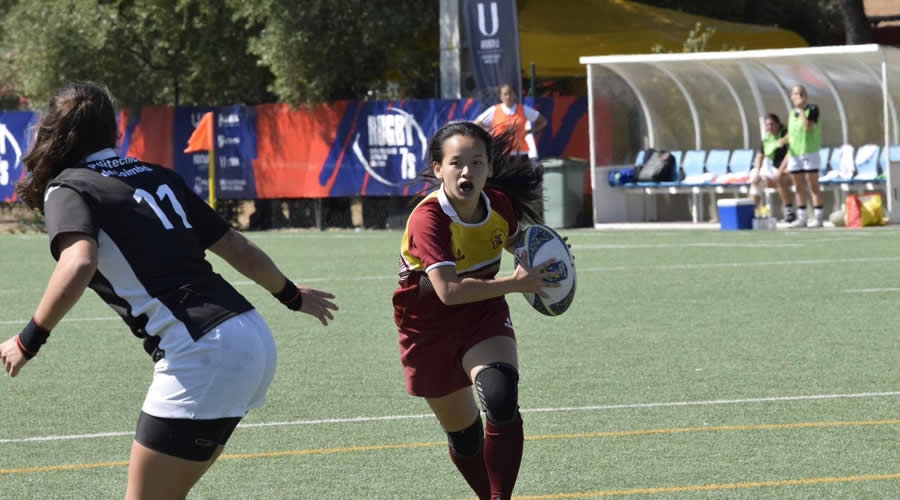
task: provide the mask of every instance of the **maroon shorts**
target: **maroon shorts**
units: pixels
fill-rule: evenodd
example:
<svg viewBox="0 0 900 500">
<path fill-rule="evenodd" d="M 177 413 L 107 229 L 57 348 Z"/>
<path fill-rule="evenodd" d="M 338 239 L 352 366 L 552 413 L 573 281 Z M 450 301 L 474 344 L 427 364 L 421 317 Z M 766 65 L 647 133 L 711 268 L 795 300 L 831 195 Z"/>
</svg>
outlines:
<svg viewBox="0 0 900 500">
<path fill-rule="evenodd" d="M 398 325 L 402 364 L 408 393 L 414 396 L 433 398 L 444 396 L 471 385 L 469 375 L 462 366 L 462 358 L 469 349 L 480 342 L 491 337 L 501 336 L 515 339 L 507 303 L 503 299 L 484 303 L 475 303 L 443 321 L 430 321 L 426 324 L 413 324 L 409 321 L 403 321 Z"/>
</svg>

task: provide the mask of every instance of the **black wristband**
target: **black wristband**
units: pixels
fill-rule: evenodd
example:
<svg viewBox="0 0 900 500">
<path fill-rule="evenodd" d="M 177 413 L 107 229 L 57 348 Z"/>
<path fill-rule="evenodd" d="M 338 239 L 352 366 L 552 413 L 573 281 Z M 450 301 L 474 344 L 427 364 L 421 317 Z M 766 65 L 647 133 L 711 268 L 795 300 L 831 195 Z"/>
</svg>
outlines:
<svg viewBox="0 0 900 500">
<path fill-rule="evenodd" d="M 17 343 L 19 347 L 26 359 L 32 359 L 38 352 L 40 348 L 46 341 L 51 332 L 37 325 L 33 318 L 17 337 Z"/>
<path fill-rule="evenodd" d="M 281 291 L 273 294 L 277 299 L 290 309 L 296 311 L 300 309 L 302 305 L 302 294 L 299 288 L 290 280 L 287 278 L 285 284 Z"/>
</svg>

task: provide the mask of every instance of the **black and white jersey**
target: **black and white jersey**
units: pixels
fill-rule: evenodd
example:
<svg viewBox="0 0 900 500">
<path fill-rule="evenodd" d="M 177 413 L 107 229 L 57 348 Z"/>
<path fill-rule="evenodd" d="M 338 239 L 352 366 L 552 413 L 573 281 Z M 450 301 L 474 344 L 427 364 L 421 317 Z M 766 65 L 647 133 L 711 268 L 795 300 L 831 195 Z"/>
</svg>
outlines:
<svg viewBox="0 0 900 500">
<path fill-rule="evenodd" d="M 77 167 L 66 169 L 50 182 L 45 192 L 45 218 L 53 257 L 59 259 L 57 238 L 60 234 L 74 232 L 89 234 L 97 240 L 99 255 L 98 269 L 89 286 L 120 315 L 137 337 L 157 336 L 161 344 L 169 348 L 177 348 L 197 339 L 223 321 L 252 309 L 252 305 L 218 274 L 205 259 L 205 250 L 227 232 L 230 226 L 187 186 L 175 171 L 129 158 L 119 158 L 111 148 L 90 156 Z"/>
</svg>

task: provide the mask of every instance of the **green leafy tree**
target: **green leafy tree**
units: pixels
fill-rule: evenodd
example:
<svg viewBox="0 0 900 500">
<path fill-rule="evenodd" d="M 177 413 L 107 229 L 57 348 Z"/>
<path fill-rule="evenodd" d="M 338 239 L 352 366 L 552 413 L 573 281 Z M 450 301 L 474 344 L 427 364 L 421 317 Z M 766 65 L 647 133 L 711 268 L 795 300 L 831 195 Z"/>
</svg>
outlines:
<svg viewBox="0 0 900 500">
<path fill-rule="evenodd" d="M 19 2 L 11 7 L 1 26 L 3 38 L 0 46 L 13 56 L 19 90 L 39 102 L 45 102 L 53 92 L 68 81 L 91 79 L 105 82 L 125 105 L 151 104 L 216 104 L 264 102 L 273 99 L 267 89 L 273 77 L 246 49 L 251 32 L 243 25 L 232 21 L 233 12 L 216 0 L 127 0 L 99 2 L 95 0 L 43 0 L 39 2 Z"/>
<path fill-rule="evenodd" d="M 88 79 L 106 82 L 122 103 L 129 105 L 262 103 L 280 100 L 294 103 L 352 98 L 377 97 L 390 80 L 403 96 L 419 96 L 431 90 L 438 62 L 437 2 L 414 0 L 200 0 L 50 0 L 32 1 L 0 0 L 0 41 L 0 75 L 10 95 L 13 89 L 41 104 L 67 81 Z"/>
<path fill-rule="evenodd" d="M 2 43 L 3 37 L 3 24 L 0 22 L 0 110 L 16 108 L 18 104 L 18 83 L 16 79 L 16 72 L 14 59 L 12 50 L 7 47 Z M 18 0 L 0 0 L 0 21 L 4 18 L 8 12 Z"/>
<path fill-rule="evenodd" d="M 275 76 L 271 89 L 282 100 L 293 103 L 312 102 L 365 97 L 382 89 L 386 80 L 397 81 L 403 94 L 415 95 L 424 82 L 433 81 L 438 58 L 438 21 L 436 1 L 404 0 L 264 0 L 253 2 L 230 0 L 240 18 L 250 27 L 262 28 L 251 40 L 250 50 Z"/>
</svg>

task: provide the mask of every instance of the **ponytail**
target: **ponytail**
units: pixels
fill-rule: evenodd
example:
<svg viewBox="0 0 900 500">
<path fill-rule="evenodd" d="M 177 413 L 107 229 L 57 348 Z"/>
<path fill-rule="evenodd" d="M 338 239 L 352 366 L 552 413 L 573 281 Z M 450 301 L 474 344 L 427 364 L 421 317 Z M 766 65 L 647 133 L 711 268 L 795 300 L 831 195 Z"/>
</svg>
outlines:
<svg viewBox="0 0 900 500">
<path fill-rule="evenodd" d="M 48 111 L 37 126 L 35 141 L 31 151 L 22 159 L 26 174 L 17 184 L 16 191 L 20 198 L 31 208 L 43 211 L 44 203 L 44 192 L 49 182 L 64 170 L 75 166 L 88 155 L 106 148 L 115 148 L 118 137 L 118 132 L 112 99 L 106 87 L 95 83 L 70 83 L 51 99 Z"/>
</svg>

